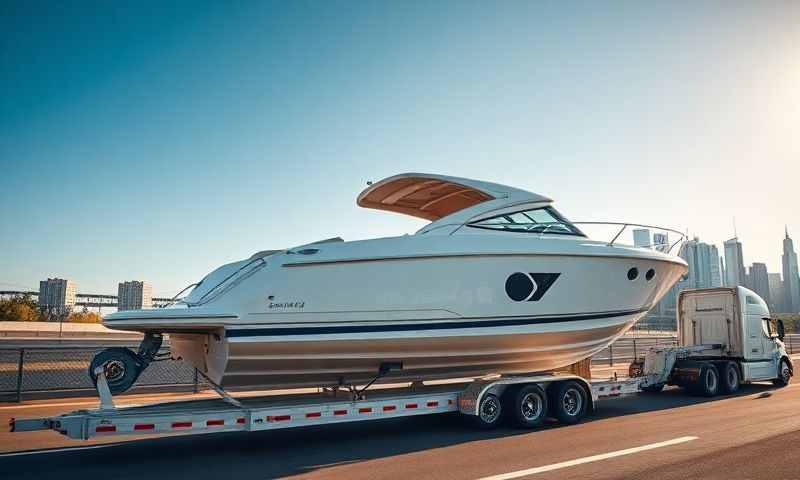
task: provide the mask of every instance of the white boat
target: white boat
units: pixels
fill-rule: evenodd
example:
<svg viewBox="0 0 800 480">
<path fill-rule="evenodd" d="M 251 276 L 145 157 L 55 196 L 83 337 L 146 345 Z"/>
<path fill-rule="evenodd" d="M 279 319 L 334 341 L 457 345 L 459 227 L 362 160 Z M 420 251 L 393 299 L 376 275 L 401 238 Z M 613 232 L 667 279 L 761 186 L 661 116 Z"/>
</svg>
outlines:
<svg viewBox="0 0 800 480">
<path fill-rule="evenodd" d="M 348 242 L 335 238 L 284 250 L 262 251 L 245 260 L 225 265 L 210 273 L 185 298 L 168 308 L 117 312 L 103 319 L 106 327 L 147 333 L 138 353 L 114 347 L 98 354 L 90 370 L 103 366 L 113 392 L 129 388 L 141 370 L 154 358 L 163 334 L 168 334 L 172 356 L 193 363 L 210 381 L 221 387 L 261 386 L 284 387 L 355 385 L 370 381 L 380 372 L 381 381 L 415 381 L 447 377 L 544 371 L 575 363 L 604 349 L 647 313 L 688 269 L 683 259 L 656 249 L 631 247 L 587 238 L 580 229 L 556 211 L 547 197 L 507 186 L 461 178 L 408 172 L 372 184 L 358 196 L 357 205 L 424 218 L 432 222 L 413 235 Z"/>
</svg>

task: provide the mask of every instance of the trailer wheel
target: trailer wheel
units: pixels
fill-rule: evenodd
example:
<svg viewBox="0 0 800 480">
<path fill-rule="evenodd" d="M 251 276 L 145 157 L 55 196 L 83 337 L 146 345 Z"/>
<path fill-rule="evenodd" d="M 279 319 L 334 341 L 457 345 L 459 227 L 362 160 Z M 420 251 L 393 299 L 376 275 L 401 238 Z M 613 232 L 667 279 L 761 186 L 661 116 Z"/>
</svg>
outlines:
<svg viewBox="0 0 800 480">
<path fill-rule="evenodd" d="M 97 383 L 97 377 L 94 370 L 102 365 L 106 379 L 111 393 L 116 394 L 124 392 L 133 386 L 142 370 L 141 365 L 137 358 L 136 354 L 127 348 L 119 347 L 112 347 L 104 350 L 95 355 L 89 366 L 89 376 L 95 386 Z"/>
<path fill-rule="evenodd" d="M 565 424 L 577 424 L 585 415 L 589 406 L 589 400 L 587 392 L 583 386 L 574 381 L 560 382 L 550 387 L 553 393 L 551 400 L 551 413 L 561 422 Z"/>
<path fill-rule="evenodd" d="M 539 385 L 531 384 L 518 389 L 515 391 L 507 391 L 505 395 L 507 402 L 507 413 L 513 412 L 513 420 L 515 425 L 521 428 L 534 428 L 541 425 L 547 415 L 548 409 L 548 401 L 544 391 Z"/>
<path fill-rule="evenodd" d="M 715 366 L 709 363 L 703 363 L 700 369 L 700 373 L 696 382 L 692 389 L 693 393 L 707 397 L 712 397 L 717 395 L 720 386 L 719 373 Z"/>
<path fill-rule="evenodd" d="M 792 374 L 791 368 L 786 360 L 781 360 L 780 364 L 779 373 L 778 377 L 772 381 L 774 386 L 780 387 L 784 387 L 788 385 L 790 381 Z"/>
<path fill-rule="evenodd" d="M 500 400 L 495 394 L 487 393 L 482 398 L 479 404 L 478 415 L 472 417 L 476 426 L 483 429 L 489 429 L 496 428 L 500 423 L 503 411 Z"/>
<path fill-rule="evenodd" d="M 724 394 L 732 394 L 738 391 L 740 384 L 740 376 L 738 366 L 733 362 L 726 362 L 721 365 L 721 389 Z"/>
</svg>

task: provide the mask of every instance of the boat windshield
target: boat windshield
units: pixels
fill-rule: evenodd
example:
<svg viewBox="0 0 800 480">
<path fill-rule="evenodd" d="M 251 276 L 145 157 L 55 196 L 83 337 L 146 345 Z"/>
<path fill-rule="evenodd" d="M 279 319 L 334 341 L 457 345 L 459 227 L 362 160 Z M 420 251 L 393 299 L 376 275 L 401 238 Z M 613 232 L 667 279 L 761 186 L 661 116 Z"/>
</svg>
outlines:
<svg viewBox="0 0 800 480">
<path fill-rule="evenodd" d="M 468 225 L 469 227 L 525 233 L 538 233 L 586 236 L 581 231 L 551 207 L 543 207 L 534 209 L 510 213 L 506 213 L 492 217 L 479 220 Z"/>
</svg>

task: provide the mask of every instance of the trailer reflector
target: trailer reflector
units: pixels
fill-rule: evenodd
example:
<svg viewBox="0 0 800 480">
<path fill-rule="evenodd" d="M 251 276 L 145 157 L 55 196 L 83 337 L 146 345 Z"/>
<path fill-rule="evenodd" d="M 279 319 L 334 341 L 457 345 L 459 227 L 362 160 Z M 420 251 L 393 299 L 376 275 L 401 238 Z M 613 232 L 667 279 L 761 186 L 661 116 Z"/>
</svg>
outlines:
<svg viewBox="0 0 800 480">
<path fill-rule="evenodd" d="M 321 417 L 321 412 L 309 412 L 305 414 L 306 418 L 314 418 Z"/>
<path fill-rule="evenodd" d="M 97 433 L 116 432 L 116 426 L 114 425 L 98 425 L 95 430 Z"/>
<path fill-rule="evenodd" d="M 393 405 L 386 405 L 382 407 L 384 412 L 397 410 L 396 409 L 397 407 Z"/>
<path fill-rule="evenodd" d="M 192 422 L 173 422 L 172 424 L 172 428 L 191 428 L 192 426 Z"/>
<path fill-rule="evenodd" d="M 372 408 L 370 407 L 362 407 L 364 408 L 359 408 L 358 411 L 360 413 L 370 413 L 372 412 Z"/>
<path fill-rule="evenodd" d="M 245 418 L 243 417 L 238 417 L 236 421 L 237 421 L 237 424 L 245 424 Z"/>
<path fill-rule="evenodd" d="M 279 415 L 275 416 L 268 416 L 267 419 L 268 422 L 272 422 L 287 421 L 291 419 L 291 415 Z"/>
<path fill-rule="evenodd" d="M 155 429 L 155 425 L 151 423 L 147 423 L 149 424 L 135 424 L 134 426 L 134 430 L 153 430 Z"/>
<path fill-rule="evenodd" d="M 224 425 L 224 419 L 211 419 L 206 421 L 206 425 L 209 426 L 220 426 Z"/>
<path fill-rule="evenodd" d="M 436 407 L 440 404 L 439 403 L 438 401 L 430 401 L 428 402 L 427 403 L 427 407 Z"/>
<path fill-rule="evenodd" d="M 347 410 L 334 410 L 334 415 L 337 416 L 345 415 L 347 414 Z"/>
<path fill-rule="evenodd" d="M 407 409 L 414 409 L 418 408 L 418 404 L 414 403 L 408 403 L 410 404 L 406 404 L 405 407 Z"/>
</svg>

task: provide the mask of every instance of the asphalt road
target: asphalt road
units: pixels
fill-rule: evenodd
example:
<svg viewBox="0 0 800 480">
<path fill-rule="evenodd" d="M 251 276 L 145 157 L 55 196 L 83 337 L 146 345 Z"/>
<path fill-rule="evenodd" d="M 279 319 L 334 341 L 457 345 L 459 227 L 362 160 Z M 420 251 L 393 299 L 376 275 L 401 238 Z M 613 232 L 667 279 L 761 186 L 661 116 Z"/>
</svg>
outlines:
<svg viewBox="0 0 800 480">
<path fill-rule="evenodd" d="M 551 424 L 533 432 L 505 428 L 490 432 L 474 430 L 455 414 L 298 429 L 284 431 L 138 439 L 104 445 L 68 440 L 52 432 L 0 433 L 0 449 L 7 451 L 73 445 L 70 449 L 0 455 L 0 471 L 8 478 L 101 478 L 190 477 L 194 479 L 295 477 L 300 478 L 346 478 L 481 479 L 542 478 L 579 479 L 800 478 L 800 466 L 793 451 L 800 437 L 800 383 L 780 390 L 766 384 L 745 387 L 737 397 L 706 399 L 686 396 L 680 389 L 669 389 L 661 393 L 601 401 L 598 414 L 575 426 Z M 88 406 L 68 406 L 51 399 L 24 406 L 0 405 L 0 422 L 12 416 L 37 416 Z"/>
</svg>

